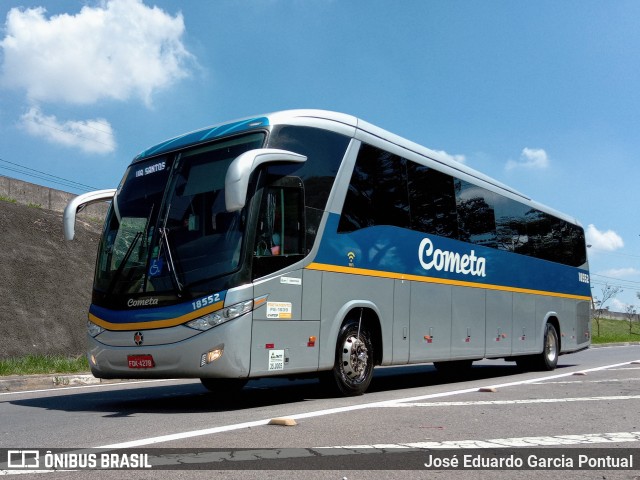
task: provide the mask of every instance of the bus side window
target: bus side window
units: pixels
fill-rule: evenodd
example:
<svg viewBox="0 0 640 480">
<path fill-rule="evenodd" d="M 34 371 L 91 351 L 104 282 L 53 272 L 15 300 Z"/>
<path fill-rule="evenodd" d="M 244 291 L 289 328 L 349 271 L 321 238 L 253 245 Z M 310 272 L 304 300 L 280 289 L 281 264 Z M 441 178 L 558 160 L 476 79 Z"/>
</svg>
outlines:
<svg viewBox="0 0 640 480">
<path fill-rule="evenodd" d="M 267 187 L 263 195 L 257 223 L 254 250 L 254 278 L 275 271 L 299 260 L 305 254 L 304 207 L 304 193 L 301 180 L 296 177 L 284 177 L 271 186 Z"/>
</svg>

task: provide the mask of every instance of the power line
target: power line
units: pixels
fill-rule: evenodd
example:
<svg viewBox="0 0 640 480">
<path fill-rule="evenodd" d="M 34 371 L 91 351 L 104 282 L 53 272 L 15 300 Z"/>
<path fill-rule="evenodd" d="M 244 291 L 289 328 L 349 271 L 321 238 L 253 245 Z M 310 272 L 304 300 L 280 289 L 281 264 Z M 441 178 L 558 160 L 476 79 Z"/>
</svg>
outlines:
<svg viewBox="0 0 640 480">
<path fill-rule="evenodd" d="M 27 176 L 47 181 L 54 184 L 61 185 L 78 190 L 85 191 L 97 190 L 98 188 L 62 177 L 38 170 L 13 162 L 0 158 L 0 162 L 8 164 L 18 168 L 0 165 L 0 169 L 2 169 L 18 173 Z"/>
<path fill-rule="evenodd" d="M 597 251 L 597 255 L 603 254 L 606 255 L 611 255 L 625 257 L 636 258 L 640 258 L 640 255 L 627 254 L 616 252 L 611 252 L 600 250 L 596 250 L 595 249 L 594 254 L 595 255 Z"/>
<path fill-rule="evenodd" d="M 614 277 L 611 277 L 599 274 L 591 273 L 592 278 L 593 277 L 600 277 L 604 279 L 612 280 L 618 282 L 623 282 L 633 284 L 637 284 L 640 288 L 640 281 L 636 281 L 623 279 Z"/>
</svg>

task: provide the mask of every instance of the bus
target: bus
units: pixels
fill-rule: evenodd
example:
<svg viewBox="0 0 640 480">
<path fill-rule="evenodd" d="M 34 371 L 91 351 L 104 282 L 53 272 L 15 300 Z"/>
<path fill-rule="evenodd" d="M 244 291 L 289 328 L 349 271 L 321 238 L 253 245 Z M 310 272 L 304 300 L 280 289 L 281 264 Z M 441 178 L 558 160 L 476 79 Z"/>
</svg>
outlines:
<svg viewBox="0 0 640 480">
<path fill-rule="evenodd" d="M 69 201 L 63 218 L 66 238 L 73 239 L 76 212 L 91 202 L 111 201 L 99 243 L 88 323 L 88 357 L 92 373 L 99 378 L 199 378 L 206 388 L 219 394 L 241 388 L 251 379 L 275 376 L 317 375 L 341 395 L 362 395 L 369 387 L 375 366 L 433 363 L 439 371 L 461 371 L 480 359 L 508 359 L 527 369 L 555 369 L 559 355 L 586 349 L 590 343 L 590 285 L 584 231 L 577 219 L 550 209 L 484 174 L 350 115 L 316 110 L 291 110 L 248 118 L 191 132 L 149 147 L 134 158 L 117 188 L 83 194 Z"/>
</svg>

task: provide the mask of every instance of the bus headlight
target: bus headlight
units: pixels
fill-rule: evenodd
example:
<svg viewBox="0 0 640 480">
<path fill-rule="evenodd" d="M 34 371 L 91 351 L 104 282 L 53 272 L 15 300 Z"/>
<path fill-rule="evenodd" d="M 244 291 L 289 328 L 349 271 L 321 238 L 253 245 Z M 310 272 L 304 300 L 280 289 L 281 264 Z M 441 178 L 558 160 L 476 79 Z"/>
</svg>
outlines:
<svg viewBox="0 0 640 480">
<path fill-rule="evenodd" d="M 186 323 L 186 326 L 198 330 L 205 331 L 249 312 L 253 309 L 253 300 L 248 300 L 250 301 L 241 302 L 203 316 Z"/>
<path fill-rule="evenodd" d="M 104 328 L 90 321 L 87 321 L 87 329 L 90 336 L 95 337 L 101 333 L 105 330 Z"/>
</svg>

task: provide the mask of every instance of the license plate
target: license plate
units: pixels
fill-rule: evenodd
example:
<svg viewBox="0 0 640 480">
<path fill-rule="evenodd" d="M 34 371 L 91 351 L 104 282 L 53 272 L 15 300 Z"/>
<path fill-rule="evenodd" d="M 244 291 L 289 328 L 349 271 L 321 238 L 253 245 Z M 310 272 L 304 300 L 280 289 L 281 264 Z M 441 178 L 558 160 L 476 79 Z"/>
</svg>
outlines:
<svg viewBox="0 0 640 480">
<path fill-rule="evenodd" d="M 126 358 L 128 358 L 128 367 L 134 369 L 140 369 L 151 368 L 155 367 L 155 363 L 153 359 L 152 355 L 130 355 Z"/>
</svg>

